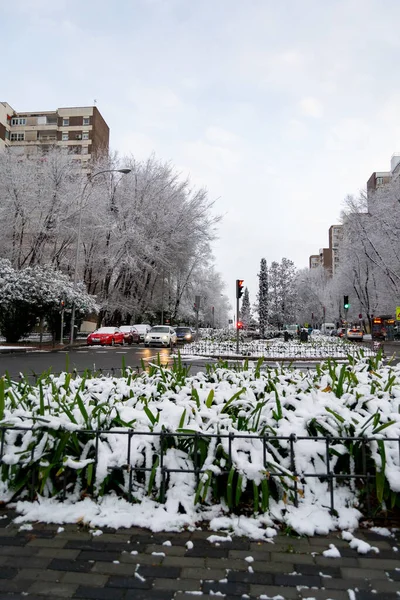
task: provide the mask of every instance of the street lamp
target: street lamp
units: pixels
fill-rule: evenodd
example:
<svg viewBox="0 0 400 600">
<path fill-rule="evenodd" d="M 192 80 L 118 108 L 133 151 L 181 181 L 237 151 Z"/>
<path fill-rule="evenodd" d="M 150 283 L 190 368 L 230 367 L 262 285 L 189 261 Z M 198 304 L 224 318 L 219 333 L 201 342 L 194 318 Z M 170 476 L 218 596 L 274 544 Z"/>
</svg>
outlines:
<svg viewBox="0 0 400 600">
<path fill-rule="evenodd" d="M 75 258 L 74 275 L 73 284 L 75 293 L 77 286 L 77 281 L 79 257 L 81 239 L 83 204 L 85 193 L 87 186 L 91 183 L 94 178 L 101 174 L 116 172 L 121 173 L 125 175 L 131 172 L 131 169 L 127 168 L 121 169 L 108 169 L 99 171 L 90 176 L 88 180 L 85 184 L 82 191 L 80 198 L 79 207 L 79 217 L 77 237 L 76 253 Z M 70 338 L 70 343 L 72 343 L 74 338 L 75 314 L 75 301 L 73 301 L 71 317 Z"/>
</svg>

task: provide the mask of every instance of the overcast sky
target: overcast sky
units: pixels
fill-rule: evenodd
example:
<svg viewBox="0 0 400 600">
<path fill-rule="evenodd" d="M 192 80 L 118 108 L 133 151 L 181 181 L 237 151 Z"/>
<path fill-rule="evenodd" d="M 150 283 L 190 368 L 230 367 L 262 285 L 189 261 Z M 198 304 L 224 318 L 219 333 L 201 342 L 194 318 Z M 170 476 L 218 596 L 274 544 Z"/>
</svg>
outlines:
<svg viewBox="0 0 400 600">
<path fill-rule="evenodd" d="M 299 267 L 307 267 L 309 255 L 328 245 L 328 226 L 338 223 L 344 197 L 363 188 L 372 171 L 389 169 L 391 155 L 400 149 L 400 97 L 399 44 L 400 2 L 396 0 L 113 0 L 3 0 L 1 22 L 3 54 L 3 74 L 0 90 L 0 101 L 7 101 L 16 111 L 53 110 L 59 107 L 93 105 L 93 100 L 111 128 L 111 148 L 143 159 L 153 152 L 161 159 L 172 161 L 183 174 L 188 174 L 196 186 L 206 186 L 217 213 L 225 215 L 214 248 L 217 270 L 221 272 L 233 301 L 235 278 L 243 278 L 250 291 L 250 301 L 255 301 L 260 260 L 264 256 L 269 263 L 287 256 Z"/>
</svg>

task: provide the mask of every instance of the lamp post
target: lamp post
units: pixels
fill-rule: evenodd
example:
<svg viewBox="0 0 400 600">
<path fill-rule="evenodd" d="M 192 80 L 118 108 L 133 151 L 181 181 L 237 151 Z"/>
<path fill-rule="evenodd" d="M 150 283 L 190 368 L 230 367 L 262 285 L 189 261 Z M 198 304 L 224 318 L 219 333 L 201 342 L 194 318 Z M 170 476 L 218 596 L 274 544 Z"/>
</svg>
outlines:
<svg viewBox="0 0 400 600">
<path fill-rule="evenodd" d="M 83 207 L 86 188 L 92 180 L 99 175 L 107 173 L 118 172 L 123 174 L 127 174 L 131 172 L 131 169 L 127 168 L 121 169 L 108 169 L 99 171 L 90 176 L 84 186 L 80 197 L 79 208 L 79 217 L 77 237 L 77 241 L 75 258 L 74 273 L 73 283 L 74 291 L 76 291 L 77 284 L 78 268 L 81 238 Z M 72 343 L 74 339 L 75 313 L 75 300 L 72 306 L 70 334 L 70 343 Z"/>
</svg>

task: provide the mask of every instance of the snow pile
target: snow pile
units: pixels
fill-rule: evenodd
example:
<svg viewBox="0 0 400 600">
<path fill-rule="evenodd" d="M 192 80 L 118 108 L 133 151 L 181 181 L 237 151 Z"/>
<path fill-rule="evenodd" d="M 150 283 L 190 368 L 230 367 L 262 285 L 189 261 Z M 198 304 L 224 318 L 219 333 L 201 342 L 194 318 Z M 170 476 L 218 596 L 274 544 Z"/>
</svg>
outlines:
<svg viewBox="0 0 400 600">
<path fill-rule="evenodd" d="M 155 531 L 166 529 L 178 530 L 206 519 L 211 530 L 233 532 L 261 540 L 275 535 L 274 525 L 280 522 L 304 534 L 326 533 L 335 528 L 352 529 L 356 527 L 363 508 L 358 481 L 333 477 L 334 511 L 330 511 L 330 480 L 326 474 L 362 474 L 365 459 L 371 476 L 377 472 L 374 494 L 382 506 L 400 491 L 400 463 L 398 449 L 400 434 L 400 367 L 381 366 L 377 359 L 363 357 L 343 366 L 330 360 L 317 366 L 316 371 L 304 373 L 290 368 L 234 370 L 215 367 L 190 378 L 179 363 L 171 370 L 155 367 L 139 375 L 127 371 L 123 377 L 74 377 L 70 374 L 43 376 L 36 385 L 0 379 L 0 425 L 6 426 L 3 437 L 0 500 L 7 502 L 19 500 L 17 507 L 27 519 L 54 520 L 59 523 L 82 520 L 97 528 L 135 525 L 149 526 Z M 34 495 L 36 503 L 27 502 Z"/>
</svg>

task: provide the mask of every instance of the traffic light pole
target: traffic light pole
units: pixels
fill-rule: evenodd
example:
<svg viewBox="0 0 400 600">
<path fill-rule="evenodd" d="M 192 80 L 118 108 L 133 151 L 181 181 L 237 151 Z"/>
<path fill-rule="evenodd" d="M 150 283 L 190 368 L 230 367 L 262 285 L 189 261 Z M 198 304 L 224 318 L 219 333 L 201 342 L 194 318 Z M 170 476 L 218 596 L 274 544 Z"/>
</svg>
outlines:
<svg viewBox="0 0 400 600">
<path fill-rule="evenodd" d="M 239 353 L 239 323 L 240 319 L 239 314 L 239 300 L 243 294 L 243 286 L 244 280 L 240 279 L 237 279 L 236 282 L 236 351 L 238 355 Z"/>
<path fill-rule="evenodd" d="M 239 354 L 239 329 L 238 324 L 240 319 L 239 318 L 239 299 L 237 296 L 236 301 L 236 353 Z"/>
<path fill-rule="evenodd" d="M 60 344 L 63 345 L 63 338 L 64 320 L 64 308 L 62 308 L 61 313 L 61 325 L 60 340 Z"/>
</svg>

